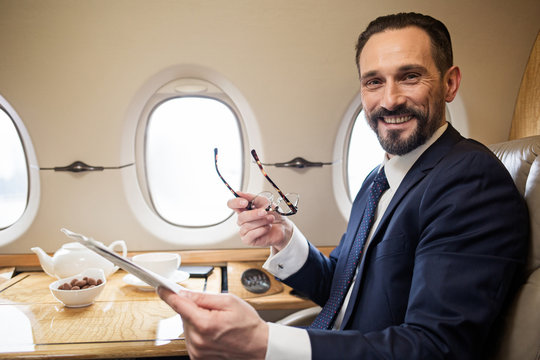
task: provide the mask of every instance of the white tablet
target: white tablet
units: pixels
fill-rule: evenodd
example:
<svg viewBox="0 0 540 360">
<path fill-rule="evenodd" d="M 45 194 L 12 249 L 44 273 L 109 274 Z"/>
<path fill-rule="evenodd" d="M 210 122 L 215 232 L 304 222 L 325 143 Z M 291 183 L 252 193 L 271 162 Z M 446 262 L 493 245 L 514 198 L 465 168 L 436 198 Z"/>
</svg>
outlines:
<svg viewBox="0 0 540 360">
<path fill-rule="evenodd" d="M 132 274 L 149 285 L 157 289 L 159 285 L 177 293 L 181 290 L 187 290 L 186 288 L 162 276 L 144 268 L 134 263 L 128 259 L 117 254 L 98 242 L 81 234 L 75 233 L 62 227 L 61 231 L 71 238 L 77 241 L 91 250 L 102 256 L 124 270 Z"/>
</svg>

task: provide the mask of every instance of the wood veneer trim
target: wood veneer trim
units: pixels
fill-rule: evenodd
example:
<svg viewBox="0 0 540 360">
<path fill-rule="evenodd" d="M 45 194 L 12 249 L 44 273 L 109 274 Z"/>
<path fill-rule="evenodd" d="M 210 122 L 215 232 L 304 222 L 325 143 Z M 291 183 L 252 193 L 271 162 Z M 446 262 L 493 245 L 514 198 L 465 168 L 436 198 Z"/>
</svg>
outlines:
<svg viewBox="0 0 540 360">
<path fill-rule="evenodd" d="M 540 104 L 538 100 L 540 97 L 540 31 L 539 31 L 529 57 L 522 79 L 514 111 L 509 139 L 511 140 L 540 134 Z"/>
<path fill-rule="evenodd" d="M 269 254 L 269 248 L 246 248 L 244 249 L 229 249 L 207 250 L 185 250 L 177 251 L 182 257 L 182 263 L 187 264 L 224 264 L 229 261 L 265 261 Z M 40 265 L 36 254 L 0 254 L 0 267 L 39 267 Z M 333 246 L 318 247 L 324 253 L 327 255 L 333 250 Z M 128 256 L 132 256 L 139 253 L 150 252 L 148 251 L 140 252 L 128 252 Z"/>
</svg>

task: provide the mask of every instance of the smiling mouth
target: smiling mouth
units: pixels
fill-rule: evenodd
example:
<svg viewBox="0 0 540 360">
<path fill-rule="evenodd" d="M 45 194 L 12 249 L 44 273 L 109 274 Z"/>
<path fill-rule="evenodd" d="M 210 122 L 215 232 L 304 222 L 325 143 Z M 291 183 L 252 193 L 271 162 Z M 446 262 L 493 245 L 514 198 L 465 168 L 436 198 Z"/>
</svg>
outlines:
<svg viewBox="0 0 540 360">
<path fill-rule="evenodd" d="M 401 124 L 406 122 L 412 119 L 414 117 L 411 115 L 407 115 L 409 116 L 401 116 L 395 117 L 397 116 L 389 117 L 381 117 L 382 121 L 388 124 Z"/>
</svg>

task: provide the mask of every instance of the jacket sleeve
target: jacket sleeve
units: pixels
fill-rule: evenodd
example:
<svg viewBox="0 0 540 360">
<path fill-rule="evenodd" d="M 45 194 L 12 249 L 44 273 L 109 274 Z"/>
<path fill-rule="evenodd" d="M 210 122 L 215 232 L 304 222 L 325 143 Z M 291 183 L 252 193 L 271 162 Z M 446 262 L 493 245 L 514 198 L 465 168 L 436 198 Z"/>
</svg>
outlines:
<svg viewBox="0 0 540 360">
<path fill-rule="evenodd" d="M 340 250 L 340 246 L 336 247 L 331 253 L 328 258 L 309 242 L 309 249 L 308 258 L 303 267 L 296 273 L 282 281 L 292 287 L 298 292 L 306 296 L 320 306 L 324 306 L 328 298 L 330 291 L 334 272 Z"/>
</svg>

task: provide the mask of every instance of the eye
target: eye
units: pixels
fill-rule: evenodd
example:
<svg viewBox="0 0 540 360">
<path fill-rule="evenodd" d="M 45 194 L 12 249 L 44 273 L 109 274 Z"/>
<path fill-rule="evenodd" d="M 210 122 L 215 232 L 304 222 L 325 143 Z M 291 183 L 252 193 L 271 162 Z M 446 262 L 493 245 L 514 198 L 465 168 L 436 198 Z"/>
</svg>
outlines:
<svg viewBox="0 0 540 360">
<path fill-rule="evenodd" d="M 376 78 L 372 79 L 368 79 L 365 81 L 364 82 L 364 87 L 368 88 L 369 89 L 373 89 L 378 87 L 382 85 L 382 81 Z"/>
<path fill-rule="evenodd" d="M 419 81 L 420 75 L 421 74 L 415 73 L 408 73 L 403 76 L 403 81 L 407 83 L 416 83 Z"/>
</svg>

